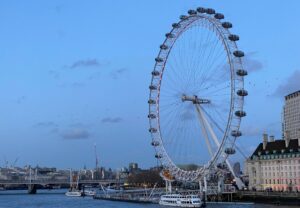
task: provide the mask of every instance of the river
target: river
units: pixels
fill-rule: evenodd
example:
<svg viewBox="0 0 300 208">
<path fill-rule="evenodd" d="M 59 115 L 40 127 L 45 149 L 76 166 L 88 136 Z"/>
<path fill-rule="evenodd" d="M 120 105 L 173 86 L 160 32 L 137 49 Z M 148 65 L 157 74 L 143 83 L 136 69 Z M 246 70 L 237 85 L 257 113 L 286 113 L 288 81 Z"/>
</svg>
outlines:
<svg viewBox="0 0 300 208">
<path fill-rule="evenodd" d="M 149 208 L 157 208 L 161 206 L 154 204 L 140 204 L 120 202 L 116 202 L 99 200 L 95 200 L 89 197 L 80 198 L 74 197 L 66 197 L 64 194 L 64 190 L 38 190 L 38 194 L 30 195 L 25 191 L 0 191 L 0 208 L 143 208 L 141 207 Z M 248 205 L 234 204 L 217 204 L 208 204 L 207 207 L 210 208 L 245 208 L 288 208 L 283 206 L 277 206 L 257 204 Z"/>
</svg>

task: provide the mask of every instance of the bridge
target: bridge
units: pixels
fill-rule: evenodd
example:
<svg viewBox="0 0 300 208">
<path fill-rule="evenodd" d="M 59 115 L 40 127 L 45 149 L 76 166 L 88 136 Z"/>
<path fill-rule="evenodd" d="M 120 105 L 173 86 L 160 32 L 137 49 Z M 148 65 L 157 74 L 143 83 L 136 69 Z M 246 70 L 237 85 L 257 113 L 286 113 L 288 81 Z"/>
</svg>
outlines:
<svg viewBox="0 0 300 208">
<path fill-rule="evenodd" d="M 48 184 L 55 185 L 59 185 L 70 184 L 70 180 L 58 180 L 54 179 L 54 180 L 49 179 L 46 179 L 42 180 L 4 180 L 0 180 L 0 186 L 9 185 L 30 185 L 34 184 L 45 185 L 50 185 Z M 79 180 L 78 184 L 103 184 L 101 185 L 110 184 L 117 184 L 124 183 L 124 181 L 116 180 Z M 73 184 L 75 183 L 73 182 L 72 182 Z"/>
<path fill-rule="evenodd" d="M 70 185 L 70 179 L 36 179 L 34 180 L 0 180 L 0 187 L 3 187 L 13 185 L 24 185 L 28 187 L 28 193 L 31 194 L 35 194 L 37 189 L 39 185 L 44 187 L 48 186 L 63 185 Z M 102 180 L 104 179 L 100 180 L 79 180 L 78 182 L 78 186 L 81 187 L 85 185 L 99 185 L 118 184 L 122 184 L 125 182 L 122 180 L 108 179 Z M 72 184 L 77 184 L 77 182 L 72 182 Z"/>
</svg>

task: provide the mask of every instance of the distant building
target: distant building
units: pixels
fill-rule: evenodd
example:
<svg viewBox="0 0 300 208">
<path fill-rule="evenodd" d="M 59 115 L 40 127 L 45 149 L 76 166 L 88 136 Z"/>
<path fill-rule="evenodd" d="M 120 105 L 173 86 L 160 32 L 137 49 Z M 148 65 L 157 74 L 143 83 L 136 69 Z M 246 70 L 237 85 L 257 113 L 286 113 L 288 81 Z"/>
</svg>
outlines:
<svg viewBox="0 0 300 208">
<path fill-rule="evenodd" d="M 296 139 L 300 137 L 300 91 L 298 91 L 285 96 L 285 103 L 283 109 L 283 117 L 282 128 L 283 137 L 289 137 L 289 139 Z"/>
<path fill-rule="evenodd" d="M 55 168 L 50 168 L 44 167 L 44 168 L 37 166 L 35 169 L 35 170 L 37 173 L 38 174 L 45 175 L 53 173 L 54 173 L 58 170 Z"/>
<path fill-rule="evenodd" d="M 127 179 L 129 174 L 129 172 L 127 168 L 125 167 L 121 168 L 118 172 L 117 170 L 116 176 L 116 179 L 120 180 L 121 179 Z"/>
<path fill-rule="evenodd" d="M 129 172 L 133 172 L 139 170 L 138 165 L 137 163 L 129 163 Z"/>
<path fill-rule="evenodd" d="M 291 139 L 288 137 L 279 140 L 275 140 L 274 136 L 270 136 L 268 141 L 268 135 L 264 133 L 263 138 L 263 142 L 259 144 L 255 151 L 253 153 L 250 158 L 247 159 L 245 166 L 245 170 L 249 178 L 249 190 L 262 190 L 271 189 L 274 191 L 300 191 L 300 136 L 296 139 Z"/>
</svg>

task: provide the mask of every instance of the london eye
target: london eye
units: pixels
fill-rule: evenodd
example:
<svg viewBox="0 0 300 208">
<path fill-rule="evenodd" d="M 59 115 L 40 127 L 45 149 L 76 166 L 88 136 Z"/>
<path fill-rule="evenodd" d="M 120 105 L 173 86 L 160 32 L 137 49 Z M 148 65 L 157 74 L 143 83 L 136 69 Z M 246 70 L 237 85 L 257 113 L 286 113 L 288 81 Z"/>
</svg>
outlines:
<svg viewBox="0 0 300 208">
<path fill-rule="evenodd" d="M 189 10 L 187 15 L 181 15 L 179 22 L 173 23 L 172 28 L 166 35 L 155 60 L 155 65 L 151 75 L 150 93 L 148 102 L 149 106 L 149 129 L 152 139 L 151 145 L 155 148 L 155 156 L 166 170 L 178 181 L 199 181 L 210 171 L 218 168 L 222 168 L 227 161 L 227 157 L 235 153 L 235 142 L 242 134 L 240 127 L 241 120 L 246 114 L 243 108 L 244 98 L 248 93 L 244 88 L 244 77 L 248 74 L 242 65 L 244 54 L 238 47 L 239 36 L 230 32 L 233 24 L 224 20 L 224 15 L 212 9 L 199 7 L 195 10 Z"/>
</svg>

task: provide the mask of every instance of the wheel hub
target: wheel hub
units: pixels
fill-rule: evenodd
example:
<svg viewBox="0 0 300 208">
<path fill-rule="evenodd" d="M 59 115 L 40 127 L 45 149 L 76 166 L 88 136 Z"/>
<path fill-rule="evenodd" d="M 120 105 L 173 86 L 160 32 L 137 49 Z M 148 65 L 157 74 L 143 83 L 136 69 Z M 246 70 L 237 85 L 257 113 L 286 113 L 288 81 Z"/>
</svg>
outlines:
<svg viewBox="0 0 300 208">
<path fill-rule="evenodd" d="M 190 101 L 194 104 L 210 104 L 211 102 L 211 101 L 207 99 L 197 98 L 199 97 L 195 95 L 191 96 L 188 96 L 184 94 L 183 94 L 181 98 L 182 100 L 182 102 L 189 101 Z"/>
</svg>

